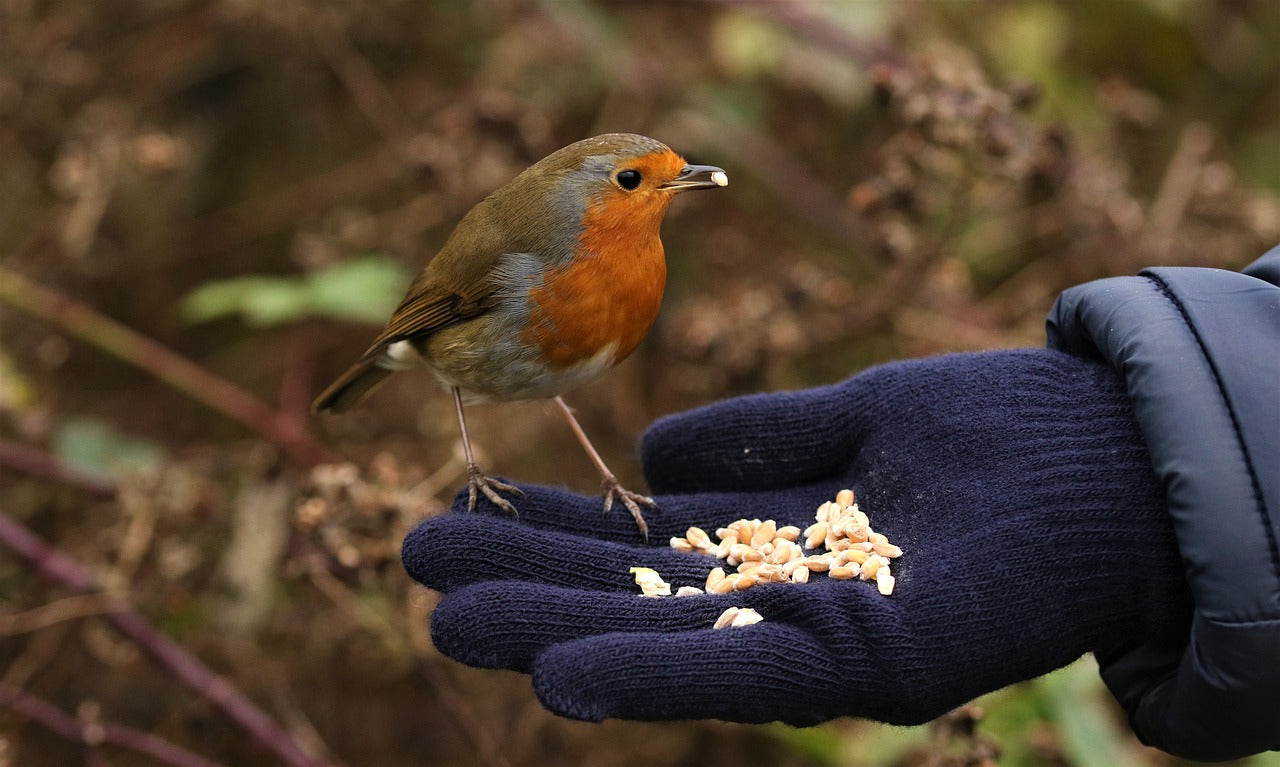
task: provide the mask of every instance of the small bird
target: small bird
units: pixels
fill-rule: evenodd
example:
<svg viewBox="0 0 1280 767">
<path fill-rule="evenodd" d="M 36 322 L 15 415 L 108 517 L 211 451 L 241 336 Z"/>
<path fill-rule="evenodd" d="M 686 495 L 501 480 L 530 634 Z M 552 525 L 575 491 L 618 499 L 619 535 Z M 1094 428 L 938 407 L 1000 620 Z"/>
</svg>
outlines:
<svg viewBox="0 0 1280 767">
<path fill-rule="evenodd" d="M 601 475 L 605 512 L 618 500 L 627 507 L 646 541 L 648 528 L 639 506 L 655 507 L 652 498 L 624 489 L 589 441 L 561 394 L 606 372 L 629 356 L 645 337 L 657 315 L 665 286 L 666 262 L 659 227 L 676 193 L 727 186 L 727 174 L 719 167 L 689 164 L 665 144 L 642 135 L 615 133 L 582 140 L 552 153 L 488 196 L 464 216 L 442 248 L 415 279 L 387 325 L 364 354 L 314 401 L 312 411 L 341 413 L 358 402 L 393 372 L 425 365 L 453 395 L 467 466 L 470 509 L 475 507 L 478 492 L 511 514 L 516 508 L 498 492 L 521 493 L 517 487 L 484 475 L 474 459 L 464 418 L 464 404 L 552 398 Z"/>
</svg>

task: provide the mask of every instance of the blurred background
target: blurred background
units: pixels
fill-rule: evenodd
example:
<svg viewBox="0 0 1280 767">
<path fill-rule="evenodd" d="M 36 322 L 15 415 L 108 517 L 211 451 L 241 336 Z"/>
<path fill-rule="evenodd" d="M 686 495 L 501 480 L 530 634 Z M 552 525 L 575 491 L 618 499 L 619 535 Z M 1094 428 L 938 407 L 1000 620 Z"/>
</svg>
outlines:
<svg viewBox="0 0 1280 767">
<path fill-rule="evenodd" d="M 727 168 L 729 189 L 679 199 L 664 225 L 670 276 L 662 314 L 644 346 L 620 368 L 568 398 L 623 484 L 643 490 L 635 445 L 654 417 L 740 393 L 824 384 L 891 358 L 1044 343 L 1043 319 L 1060 289 L 1162 263 L 1241 268 L 1280 240 L 1280 6 L 1270 0 L 917 1 L 801 0 L 362 2 L 323 0 L 0 0 L 0 582 L 0 766 L 202 764 L 191 753 L 220 764 L 469 765 L 1177 765 L 1135 742 L 1088 661 L 995 694 L 932 726 L 902 729 L 846 719 L 813 729 L 708 723 L 586 725 L 552 717 L 533 698 L 526 676 L 466 669 L 436 654 L 426 633 L 434 595 L 409 583 L 398 563 L 399 540 L 418 520 L 445 509 L 463 478 L 451 401 L 426 374 L 399 376 L 351 415 L 313 420 L 308 401 L 365 348 L 413 276 L 470 206 L 544 154 L 583 137 L 612 130 L 652 134 L 691 160 Z M 598 480 L 554 410 L 535 403 L 477 407 L 468 412 L 482 465 L 501 476 L 595 492 Z M 253 731 L 249 699 L 276 724 Z M 161 740 L 183 754 L 141 753 Z"/>
</svg>

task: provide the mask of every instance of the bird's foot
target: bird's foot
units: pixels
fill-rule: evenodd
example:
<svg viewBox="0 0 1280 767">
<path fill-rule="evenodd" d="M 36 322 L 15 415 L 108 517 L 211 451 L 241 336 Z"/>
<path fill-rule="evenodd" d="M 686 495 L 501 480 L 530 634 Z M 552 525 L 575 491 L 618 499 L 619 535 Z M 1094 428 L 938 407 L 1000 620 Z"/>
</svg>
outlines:
<svg viewBox="0 0 1280 767">
<path fill-rule="evenodd" d="M 519 516 L 511 502 L 499 495 L 497 491 L 503 491 L 524 497 L 523 491 L 511 484 L 489 477 L 475 464 L 470 464 L 467 469 L 469 497 L 468 510 L 474 510 L 478 499 L 478 493 L 482 493 L 492 503 L 513 516 Z"/>
<path fill-rule="evenodd" d="M 610 511 L 615 500 L 621 501 L 632 515 L 639 531 L 646 544 L 648 543 L 648 526 L 640 510 L 641 504 L 650 508 L 656 508 L 657 504 L 652 498 L 624 489 L 615 476 L 609 475 L 602 480 L 602 493 L 604 500 L 604 510 L 606 514 Z"/>
</svg>

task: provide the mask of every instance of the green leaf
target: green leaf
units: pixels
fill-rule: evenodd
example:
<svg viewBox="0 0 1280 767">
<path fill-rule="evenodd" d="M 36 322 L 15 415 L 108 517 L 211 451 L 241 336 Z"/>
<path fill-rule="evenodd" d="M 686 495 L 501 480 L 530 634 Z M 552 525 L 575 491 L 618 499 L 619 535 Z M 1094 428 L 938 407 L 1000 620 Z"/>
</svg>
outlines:
<svg viewBox="0 0 1280 767">
<path fill-rule="evenodd" d="M 261 327 L 285 323 L 305 317 L 309 312 L 307 293 L 299 278 L 250 275 L 203 284 L 183 300 L 182 309 L 184 318 L 193 323 L 205 322 L 229 316 L 241 315 L 250 325 Z"/>
<path fill-rule="evenodd" d="M 1274 751 L 1268 751 L 1243 760 L 1242 764 L 1248 767 L 1280 767 L 1280 752 Z"/>
<path fill-rule="evenodd" d="M 184 318 L 191 323 L 205 322 L 237 315 L 254 327 L 273 326 L 315 317 L 326 317 L 378 324 L 385 322 L 400 300 L 409 278 L 400 265 L 382 256 L 371 255 L 325 267 L 306 275 L 277 276 L 247 275 L 206 283 L 183 298 L 181 309 Z"/>
<path fill-rule="evenodd" d="M 1132 736 L 1120 729 L 1102 697 L 1096 664 L 1089 658 L 1036 680 L 1035 685 L 1044 691 L 1061 739 L 1063 751 L 1073 765 L 1080 767 L 1138 767 L 1141 763 L 1134 750 Z"/>
<path fill-rule="evenodd" d="M 309 291 L 313 311 L 316 315 L 355 320 L 379 325 L 384 324 L 403 296 L 409 277 L 400 265 L 386 258 L 375 256 L 366 257 L 337 264 L 308 275 Z"/>
<path fill-rule="evenodd" d="M 52 448 L 55 455 L 70 464 L 90 473 L 105 476 L 117 476 L 148 471 L 160 462 L 164 452 L 161 446 L 147 439 L 123 433 L 110 423 L 96 419 L 72 417 L 62 422 L 54 432 Z"/>
</svg>

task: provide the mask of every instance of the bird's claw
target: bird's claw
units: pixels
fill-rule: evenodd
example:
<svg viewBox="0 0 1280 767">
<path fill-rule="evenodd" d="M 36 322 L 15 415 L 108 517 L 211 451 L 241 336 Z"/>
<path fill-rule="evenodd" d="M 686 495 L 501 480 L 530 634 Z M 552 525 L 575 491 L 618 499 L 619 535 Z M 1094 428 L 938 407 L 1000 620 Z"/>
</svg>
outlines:
<svg viewBox="0 0 1280 767">
<path fill-rule="evenodd" d="M 524 497 L 523 491 L 514 485 L 489 477 L 482 472 L 478 466 L 472 464 L 468 469 L 468 511 L 474 511 L 478 498 L 478 493 L 483 493 L 488 500 L 506 512 L 514 516 L 518 516 L 518 512 L 511 502 L 499 495 L 497 491 L 504 491 Z"/>
<path fill-rule="evenodd" d="M 614 476 L 606 476 L 602 482 L 602 493 L 604 500 L 604 512 L 609 513 L 615 500 L 621 501 L 631 514 L 645 543 L 648 544 L 648 526 L 640 510 L 640 504 L 656 510 L 657 504 L 652 498 L 625 489 Z"/>
</svg>

